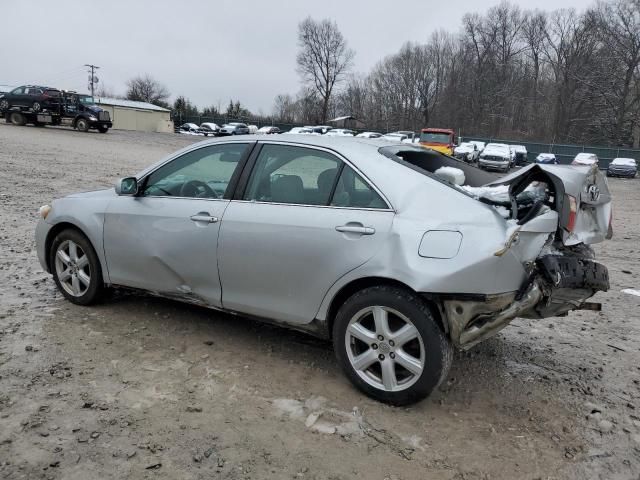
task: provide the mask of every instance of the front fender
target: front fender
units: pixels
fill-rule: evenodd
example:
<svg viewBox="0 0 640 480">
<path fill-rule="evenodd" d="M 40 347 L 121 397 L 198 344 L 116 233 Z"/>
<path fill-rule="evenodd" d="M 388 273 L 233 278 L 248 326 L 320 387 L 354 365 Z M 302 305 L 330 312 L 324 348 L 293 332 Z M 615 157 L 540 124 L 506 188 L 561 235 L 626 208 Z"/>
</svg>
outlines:
<svg viewBox="0 0 640 480">
<path fill-rule="evenodd" d="M 104 218 L 104 212 L 109 202 L 109 198 L 88 195 L 79 197 L 67 197 L 53 202 L 51 211 L 47 217 L 46 221 L 41 220 L 36 228 L 36 239 L 38 247 L 38 256 L 41 262 L 46 266 L 47 258 L 47 250 L 56 234 L 66 227 L 73 227 L 82 232 L 90 241 L 100 261 L 103 274 L 103 281 L 108 284 L 110 283 L 103 242 Z"/>
</svg>

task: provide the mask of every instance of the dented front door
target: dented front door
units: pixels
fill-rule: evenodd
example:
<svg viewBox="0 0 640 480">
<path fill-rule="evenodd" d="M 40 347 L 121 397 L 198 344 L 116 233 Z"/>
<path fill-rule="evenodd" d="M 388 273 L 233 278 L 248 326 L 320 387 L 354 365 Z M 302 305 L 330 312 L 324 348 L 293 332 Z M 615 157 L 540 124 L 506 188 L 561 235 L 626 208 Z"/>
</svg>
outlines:
<svg viewBox="0 0 640 480">
<path fill-rule="evenodd" d="M 229 200 L 217 199 L 200 199 L 157 197 L 129 197 L 122 196 L 114 199 L 110 204 L 105 218 L 104 243 L 110 281 L 114 284 L 145 289 L 171 296 L 177 296 L 194 302 L 217 306 L 221 306 L 221 292 L 216 253 L 220 222 Z"/>
</svg>

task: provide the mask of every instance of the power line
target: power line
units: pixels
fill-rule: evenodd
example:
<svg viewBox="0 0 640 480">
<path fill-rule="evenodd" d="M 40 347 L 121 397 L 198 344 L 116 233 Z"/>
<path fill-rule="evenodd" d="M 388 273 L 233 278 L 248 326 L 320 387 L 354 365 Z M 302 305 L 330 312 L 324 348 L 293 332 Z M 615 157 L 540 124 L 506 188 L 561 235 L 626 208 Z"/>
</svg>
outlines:
<svg viewBox="0 0 640 480">
<path fill-rule="evenodd" d="M 89 68 L 90 77 L 89 78 L 89 88 L 91 92 L 91 96 L 94 96 L 94 90 L 95 84 L 97 84 L 99 79 L 98 78 L 95 74 L 95 70 L 99 69 L 100 67 L 95 65 L 89 64 L 85 64 L 85 66 Z"/>
</svg>

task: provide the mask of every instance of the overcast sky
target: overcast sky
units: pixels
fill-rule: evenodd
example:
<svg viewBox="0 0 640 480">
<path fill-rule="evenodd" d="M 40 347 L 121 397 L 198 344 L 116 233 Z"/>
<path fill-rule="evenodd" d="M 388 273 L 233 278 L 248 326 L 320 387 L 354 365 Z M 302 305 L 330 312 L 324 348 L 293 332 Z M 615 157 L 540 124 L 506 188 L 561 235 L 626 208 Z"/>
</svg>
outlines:
<svg viewBox="0 0 640 480">
<path fill-rule="evenodd" d="M 124 95 L 127 78 L 147 72 L 167 87 L 173 96 L 184 95 L 200 107 L 219 104 L 225 108 L 230 98 L 238 99 L 253 112 L 270 113 L 275 95 L 282 93 L 296 94 L 300 86 L 295 67 L 298 22 L 310 15 L 316 19 L 333 18 L 356 53 L 354 70 L 367 73 L 383 56 L 395 53 L 405 41 L 425 42 L 434 30 L 443 28 L 457 33 L 463 13 L 474 11 L 483 12 L 499 1 L 463 0 L 427 1 L 351 0 L 294 1 L 278 0 L 202 0 L 198 1 L 154 0 L 109 0 L 105 1 L 69 0 L 43 1 L 14 0 L 1 3 L 2 39 L 0 43 L 0 84 L 44 83 L 55 87 L 87 91 L 86 62 L 101 66 L 98 74 L 101 82 L 114 92 Z M 585 0 L 518 0 L 513 2 L 524 8 L 554 9 L 571 7 L 582 10 L 593 2 Z"/>
</svg>

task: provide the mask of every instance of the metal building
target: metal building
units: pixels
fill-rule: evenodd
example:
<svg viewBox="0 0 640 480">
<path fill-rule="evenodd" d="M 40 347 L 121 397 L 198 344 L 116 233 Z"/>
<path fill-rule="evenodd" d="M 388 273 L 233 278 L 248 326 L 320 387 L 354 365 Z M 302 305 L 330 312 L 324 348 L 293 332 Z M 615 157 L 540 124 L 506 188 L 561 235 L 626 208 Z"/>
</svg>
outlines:
<svg viewBox="0 0 640 480">
<path fill-rule="evenodd" d="M 138 131 L 170 133 L 174 132 L 174 126 L 170 116 L 170 110 L 149 103 L 96 96 L 94 99 L 96 104 L 110 113 L 113 124 L 113 129 L 132 130 Z"/>
</svg>

